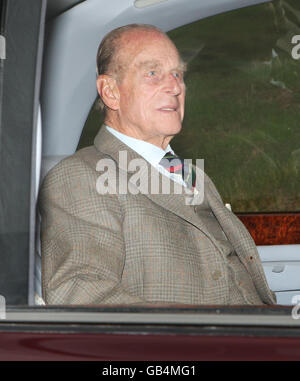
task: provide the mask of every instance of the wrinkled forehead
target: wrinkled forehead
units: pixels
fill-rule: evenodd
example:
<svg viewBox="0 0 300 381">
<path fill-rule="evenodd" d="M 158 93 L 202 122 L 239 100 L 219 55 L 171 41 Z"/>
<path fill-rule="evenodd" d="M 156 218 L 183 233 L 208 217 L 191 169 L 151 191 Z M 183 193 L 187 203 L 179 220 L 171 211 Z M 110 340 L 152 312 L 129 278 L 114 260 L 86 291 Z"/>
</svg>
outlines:
<svg viewBox="0 0 300 381">
<path fill-rule="evenodd" d="M 155 63 L 159 65 L 160 62 L 164 62 L 167 60 L 173 60 L 175 66 L 183 70 L 184 72 L 185 65 L 179 54 L 177 49 L 173 42 L 169 39 L 167 35 L 155 30 L 137 30 L 135 31 L 131 31 L 122 36 L 119 42 L 118 59 L 120 65 L 128 67 L 132 65 L 136 68 L 140 67 L 141 65 Z"/>
</svg>

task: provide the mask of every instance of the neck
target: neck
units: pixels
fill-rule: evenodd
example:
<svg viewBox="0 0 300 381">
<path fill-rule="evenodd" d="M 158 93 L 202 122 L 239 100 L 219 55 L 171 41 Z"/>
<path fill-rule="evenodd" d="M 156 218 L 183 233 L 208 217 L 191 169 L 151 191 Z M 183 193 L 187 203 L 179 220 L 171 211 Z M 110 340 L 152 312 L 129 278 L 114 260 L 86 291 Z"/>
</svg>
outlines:
<svg viewBox="0 0 300 381">
<path fill-rule="evenodd" d="M 146 136 L 143 134 L 141 132 L 138 128 L 131 127 L 131 128 L 123 125 L 118 118 L 112 117 L 108 112 L 108 114 L 105 118 L 104 123 L 117 131 L 133 138 L 145 141 L 154 145 L 164 150 L 165 150 L 173 137 L 174 136 Z"/>
</svg>

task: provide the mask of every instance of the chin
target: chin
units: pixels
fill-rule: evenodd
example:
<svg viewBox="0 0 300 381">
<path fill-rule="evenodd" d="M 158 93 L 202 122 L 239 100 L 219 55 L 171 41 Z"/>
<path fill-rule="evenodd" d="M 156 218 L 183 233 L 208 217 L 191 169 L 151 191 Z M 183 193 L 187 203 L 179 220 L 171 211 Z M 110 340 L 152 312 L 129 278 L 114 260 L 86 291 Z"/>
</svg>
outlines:
<svg viewBox="0 0 300 381">
<path fill-rule="evenodd" d="M 182 125 L 181 122 L 177 122 L 179 123 L 174 123 L 167 129 L 170 131 L 170 135 L 174 135 L 178 134 L 181 130 L 182 129 Z"/>
<path fill-rule="evenodd" d="M 165 119 L 167 118 L 161 118 L 152 123 L 152 126 L 151 130 L 154 131 L 160 135 L 169 136 L 173 136 L 177 134 L 181 131 L 182 126 L 181 121 L 177 117 L 174 121 L 174 118 L 168 118 L 168 120 Z"/>
</svg>

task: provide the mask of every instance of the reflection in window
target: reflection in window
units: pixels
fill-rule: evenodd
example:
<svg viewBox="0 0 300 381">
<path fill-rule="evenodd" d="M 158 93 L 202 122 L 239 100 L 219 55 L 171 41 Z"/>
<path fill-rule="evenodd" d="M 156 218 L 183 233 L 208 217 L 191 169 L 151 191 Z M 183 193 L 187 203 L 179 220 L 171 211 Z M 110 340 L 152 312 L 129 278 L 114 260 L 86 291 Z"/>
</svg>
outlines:
<svg viewBox="0 0 300 381">
<path fill-rule="evenodd" d="M 291 53 L 293 46 L 291 42 L 292 36 L 300 33 L 300 10 L 299 1 L 279 1 L 242 9 L 212 17 L 180 28 L 169 33 L 188 64 L 186 114 L 182 133 L 173 140 L 173 147 L 181 155 L 188 158 L 204 158 L 206 171 L 214 180 L 225 202 L 231 202 L 234 212 L 263 211 L 291 211 L 300 210 L 300 130 L 299 125 L 300 103 L 300 62 L 293 59 Z"/>
<path fill-rule="evenodd" d="M 204 158 L 206 171 L 216 184 L 225 202 L 231 204 L 234 212 L 277 211 L 293 211 L 300 210 L 300 130 L 299 126 L 300 104 L 300 61 L 292 58 L 291 53 L 293 46 L 291 42 L 292 36 L 300 33 L 300 7 L 298 0 L 276 1 L 241 9 L 207 18 L 171 31 L 169 35 L 179 49 L 185 61 L 188 62 L 186 112 L 182 133 L 173 139 L 172 146 L 179 155 L 185 158 Z M 96 106 L 97 100 L 89 116 L 78 148 L 93 144 L 93 138 L 101 125 L 103 118 Z"/>
</svg>

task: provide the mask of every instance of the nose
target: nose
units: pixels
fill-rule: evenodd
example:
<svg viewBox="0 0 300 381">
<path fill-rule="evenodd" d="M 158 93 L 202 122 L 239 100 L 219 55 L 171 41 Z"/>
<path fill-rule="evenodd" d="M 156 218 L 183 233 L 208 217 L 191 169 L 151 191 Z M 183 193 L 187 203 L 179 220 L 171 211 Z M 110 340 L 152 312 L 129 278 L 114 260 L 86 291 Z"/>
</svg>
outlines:
<svg viewBox="0 0 300 381">
<path fill-rule="evenodd" d="M 169 93 L 173 95 L 178 95 L 180 94 L 182 90 L 181 79 L 174 76 L 175 75 L 171 73 L 167 75 L 166 75 L 164 87 L 165 92 Z"/>
</svg>

